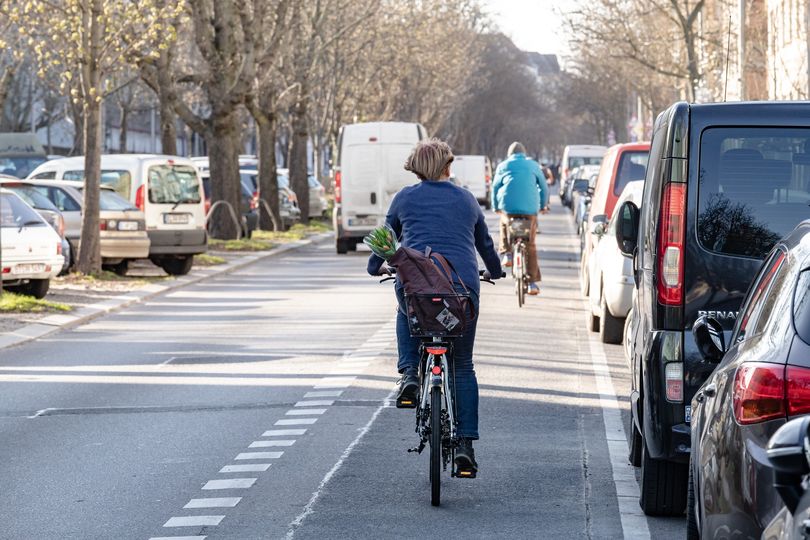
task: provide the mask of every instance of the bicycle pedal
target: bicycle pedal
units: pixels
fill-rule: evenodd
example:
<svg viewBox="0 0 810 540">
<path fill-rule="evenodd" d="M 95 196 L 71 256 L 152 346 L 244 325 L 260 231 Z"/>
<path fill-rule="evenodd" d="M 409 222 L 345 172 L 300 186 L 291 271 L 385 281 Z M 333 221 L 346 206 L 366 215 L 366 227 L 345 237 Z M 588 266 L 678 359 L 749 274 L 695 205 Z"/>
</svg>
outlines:
<svg viewBox="0 0 810 540">
<path fill-rule="evenodd" d="M 417 405 L 415 400 L 411 399 L 400 399 L 402 398 L 396 400 L 396 408 L 405 409 L 411 409 L 416 408 Z"/>
<path fill-rule="evenodd" d="M 472 479 L 476 478 L 477 474 L 477 471 L 471 470 L 458 470 L 455 475 L 456 477 L 461 478 L 465 478 Z"/>
</svg>

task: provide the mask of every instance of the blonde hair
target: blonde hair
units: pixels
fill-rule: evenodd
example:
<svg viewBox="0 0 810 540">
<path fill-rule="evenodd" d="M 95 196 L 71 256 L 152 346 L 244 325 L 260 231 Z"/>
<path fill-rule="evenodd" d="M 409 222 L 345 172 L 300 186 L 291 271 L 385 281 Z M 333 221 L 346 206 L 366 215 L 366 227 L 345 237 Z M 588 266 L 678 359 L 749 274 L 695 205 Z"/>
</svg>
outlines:
<svg viewBox="0 0 810 540">
<path fill-rule="evenodd" d="M 405 163 L 405 170 L 415 173 L 420 180 L 436 180 L 440 178 L 448 166 L 454 159 L 452 151 L 450 147 L 446 142 L 434 138 L 427 141 L 420 141 L 412 151 Z"/>
</svg>

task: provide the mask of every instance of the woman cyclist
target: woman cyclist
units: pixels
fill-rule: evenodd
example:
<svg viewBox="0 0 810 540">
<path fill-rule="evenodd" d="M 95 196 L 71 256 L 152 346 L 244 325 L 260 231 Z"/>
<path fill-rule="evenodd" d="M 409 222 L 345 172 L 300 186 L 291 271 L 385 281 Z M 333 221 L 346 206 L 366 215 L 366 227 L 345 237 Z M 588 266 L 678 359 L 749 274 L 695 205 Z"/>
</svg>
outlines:
<svg viewBox="0 0 810 540">
<path fill-rule="evenodd" d="M 416 174 L 421 183 L 403 188 L 392 201 L 386 219 L 388 225 L 394 230 L 403 246 L 423 251 L 428 247 L 447 258 L 458 273 L 455 286 L 460 293 L 464 290 L 458 278 L 466 285 L 477 314 L 479 302 L 479 277 L 476 251 L 480 254 L 488 271 L 494 279 L 502 276 L 501 264 L 488 230 L 483 212 L 472 193 L 449 182 L 450 165 L 454 159 L 451 149 L 445 142 L 433 139 L 418 143 L 405 163 L 405 169 Z M 467 321 L 465 335 L 454 342 L 454 365 L 458 426 L 460 441 L 455 458 L 457 469 L 478 472 L 471 441 L 478 439 L 478 385 L 473 365 L 473 353 L 476 325 L 475 319 Z M 418 373 L 420 339 L 411 337 L 405 313 L 403 285 L 397 280 L 395 290 L 399 305 L 396 326 L 398 345 L 398 370 L 402 377 L 397 398 L 398 408 L 403 401 L 416 404 L 419 386 Z M 372 253 L 368 263 L 368 273 L 379 276 L 384 261 Z"/>
</svg>

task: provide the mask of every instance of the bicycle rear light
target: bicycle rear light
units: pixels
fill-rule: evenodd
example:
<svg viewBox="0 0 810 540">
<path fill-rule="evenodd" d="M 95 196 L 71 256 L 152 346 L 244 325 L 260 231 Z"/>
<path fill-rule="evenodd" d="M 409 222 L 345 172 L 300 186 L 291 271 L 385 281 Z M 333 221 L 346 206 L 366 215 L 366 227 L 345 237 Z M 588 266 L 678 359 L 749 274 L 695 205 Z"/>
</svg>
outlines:
<svg viewBox="0 0 810 540">
<path fill-rule="evenodd" d="M 427 347 L 426 349 L 429 354 L 434 355 L 442 355 L 446 353 L 448 348 L 444 347 Z"/>
</svg>

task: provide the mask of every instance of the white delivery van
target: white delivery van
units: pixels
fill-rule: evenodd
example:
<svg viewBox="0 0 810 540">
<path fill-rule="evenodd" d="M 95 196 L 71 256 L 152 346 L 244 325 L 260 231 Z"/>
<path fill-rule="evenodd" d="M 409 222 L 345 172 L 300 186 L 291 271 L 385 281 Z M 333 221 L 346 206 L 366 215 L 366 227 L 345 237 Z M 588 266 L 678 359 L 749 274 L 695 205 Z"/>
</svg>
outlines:
<svg viewBox="0 0 810 540">
<path fill-rule="evenodd" d="M 387 210 L 393 197 L 402 187 L 413 184 L 418 180 L 414 175 L 404 169 L 405 161 L 417 142 L 427 138 L 425 127 L 415 123 L 391 122 L 376 122 L 345 125 L 341 128 L 338 140 L 338 154 L 335 172 L 335 207 L 333 218 L 336 235 L 336 249 L 339 254 L 354 251 L 365 235 L 378 226 L 384 224 Z"/>
<path fill-rule="evenodd" d="M 608 147 L 597 145 L 569 145 L 564 148 L 561 164 L 561 178 L 565 180 L 575 168 L 585 165 L 600 165 L 603 157 Z"/>
<path fill-rule="evenodd" d="M 491 178 L 487 170 L 487 165 L 488 157 L 480 155 L 460 155 L 456 156 L 451 166 L 451 172 L 458 180 L 462 187 L 466 188 L 475 196 L 479 203 L 484 204 L 488 210 L 490 207 L 490 192 Z"/>
<path fill-rule="evenodd" d="M 191 270 L 194 254 L 204 253 L 207 249 L 207 235 L 203 191 L 198 170 L 191 160 L 179 157 L 144 154 L 122 154 L 118 155 L 102 155 L 101 160 L 101 184 L 109 186 L 144 212 L 147 232 L 150 240 L 149 259 L 172 275 L 185 275 Z M 29 179 L 56 180 L 84 180 L 84 156 L 49 161 L 39 166 L 29 175 Z"/>
</svg>

